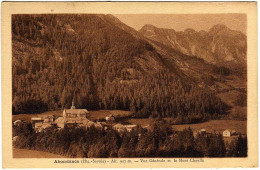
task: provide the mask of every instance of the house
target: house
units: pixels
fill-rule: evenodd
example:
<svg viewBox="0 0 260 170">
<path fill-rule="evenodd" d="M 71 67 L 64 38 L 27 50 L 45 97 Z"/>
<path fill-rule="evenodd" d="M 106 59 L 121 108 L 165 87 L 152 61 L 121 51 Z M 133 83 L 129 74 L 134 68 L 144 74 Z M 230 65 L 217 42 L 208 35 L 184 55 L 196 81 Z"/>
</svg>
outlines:
<svg viewBox="0 0 260 170">
<path fill-rule="evenodd" d="M 109 115 L 105 117 L 105 118 L 107 122 L 114 122 L 115 120 L 115 116 L 112 114 Z"/>
<path fill-rule="evenodd" d="M 130 132 L 138 126 L 136 125 L 125 125 L 126 130 L 129 132 Z"/>
<path fill-rule="evenodd" d="M 45 121 L 42 119 L 44 118 L 38 117 L 33 117 L 32 116 L 31 121 L 33 124 Z"/>
<path fill-rule="evenodd" d="M 236 135 L 238 133 L 234 130 L 230 130 L 228 129 L 224 131 L 223 132 L 223 137 L 228 137 Z"/>
<path fill-rule="evenodd" d="M 18 136 L 15 136 L 11 139 L 15 142 L 18 138 Z"/>
<path fill-rule="evenodd" d="M 13 122 L 13 125 L 16 126 L 20 125 L 22 122 L 21 120 L 17 120 Z"/>
<path fill-rule="evenodd" d="M 115 125 L 114 124 L 113 129 L 119 132 L 120 133 L 125 132 L 123 131 L 131 132 L 135 127 L 136 129 L 137 125 L 123 125 L 119 123 Z"/>
<path fill-rule="evenodd" d="M 35 117 L 31 118 L 31 121 L 36 132 L 39 133 L 37 132 L 41 132 L 45 129 L 52 126 L 54 123 L 54 116 L 46 116 L 43 118 L 39 117 Z"/>
<path fill-rule="evenodd" d="M 54 116 L 52 115 L 50 116 L 48 116 L 44 117 L 43 122 L 54 122 Z"/>
<path fill-rule="evenodd" d="M 44 119 L 40 117 L 32 117 L 31 120 L 33 127 L 36 131 L 37 133 L 39 131 L 40 127 L 40 125 L 41 127 L 44 121 Z"/>
<path fill-rule="evenodd" d="M 41 128 L 41 126 L 44 124 L 42 122 L 38 122 L 34 124 L 34 128 L 36 132 L 39 132 Z"/>
<path fill-rule="evenodd" d="M 231 133 L 232 136 L 239 134 L 234 130 L 232 130 Z"/>
<path fill-rule="evenodd" d="M 149 125 L 144 126 L 141 128 L 146 129 L 149 131 L 153 131 L 153 127 Z"/>
<path fill-rule="evenodd" d="M 71 117 L 69 118 L 64 118 L 64 125 L 65 123 L 68 127 L 79 126 L 77 127 L 86 126 L 88 124 L 89 120 L 85 117 Z"/>
<path fill-rule="evenodd" d="M 64 128 L 65 124 L 64 121 L 66 120 L 62 117 L 58 117 L 55 121 L 56 126 L 59 128 Z"/>
<path fill-rule="evenodd" d="M 195 130 L 193 130 L 193 135 L 195 138 L 198 134 L 199 135 L 206 137 L 210 137 L 212 134 L 212 132 L 207 132 L 206 129 L 200 129 L 199 131 Z"/>
<path fill-rule="evenodd" d="M 229 130 L 225 130 L 223 133 L 223 137 L 230 137 L 231 135 L 231 131 Z"/>
<path fill-rule="evenodd" d="M 199 134 L 205 135 L 206 133 L 206 129 L 200 129 L 199 132 Z"/>
<path fill-rule="evenodd" d="M 45 129 L 51 127 L 53 124 L 50 122 L 45 123 L 47 122 L 37 122 L 39 123 L 35 123 L 35 127 L 34 128 L 36 132 L 36 133 L 44 131 Z"/>
<path fill-rule="evenodd" d="M 100 123 L 96 122 L 98 123 L 92 121 L 88 121 L 87 124 L 86 124 L 83 126 L 90 127 L 94 126 L 96 128 L 101 130 L 103 127 Z"/>
<path fill-rule="evenodd" d="M 95 122 L 98 124 L 105 130 L 109 129 L 108 128 L 108 124 L 105 122 Z"/>
<path fill-rule="evenodd" d="M 119 123 L 115 125 L 114 124 L 113 129 L 119 132 L 120 133 L 122 133 L 126 130 L 124 125 L 123 125 Z"/>
</svg>

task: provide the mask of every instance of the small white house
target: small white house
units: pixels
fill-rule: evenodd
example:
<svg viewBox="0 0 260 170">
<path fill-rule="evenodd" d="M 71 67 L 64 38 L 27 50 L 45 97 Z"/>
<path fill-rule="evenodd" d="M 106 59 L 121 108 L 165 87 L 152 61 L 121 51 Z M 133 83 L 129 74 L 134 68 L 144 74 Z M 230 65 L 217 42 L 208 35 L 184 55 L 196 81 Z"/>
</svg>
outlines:
<svg viewBox="0 0 260 170">
<path fill-rule="evenodd" d="M 231 131 L 229 130 L 225 130 L 223 133 L 223 137 L 230 137 L 231 135 Z"/>
<path fill-rule="evenodd" d="M 226 129 L 223 133 L 223 137 L 228 137 L 236 135 L 238 133 L 234 130 L 232 130 L 232 131 L 227 129 L 227 131 Z"/>
</svg>

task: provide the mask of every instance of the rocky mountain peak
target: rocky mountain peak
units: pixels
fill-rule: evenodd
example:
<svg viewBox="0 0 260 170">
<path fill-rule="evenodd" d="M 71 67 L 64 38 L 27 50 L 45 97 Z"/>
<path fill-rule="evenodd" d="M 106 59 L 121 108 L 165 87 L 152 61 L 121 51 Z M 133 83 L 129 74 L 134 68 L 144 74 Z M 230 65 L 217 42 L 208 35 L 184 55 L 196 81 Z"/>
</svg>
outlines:
<svg viewBox="0 0 260 170">
<path fill-rule="evenodd" d="M 186 29 L 185 29 L 184 33 L 187 34 L 193 34 L 197 32 L 193 29 L 189 28 L 188 28 Z"/>
<path fill-rule="evenodd" d="M 195 56 L 202 59 L 207 62 L 212 64 L 221 65 L 228 65 L 226 66 L 235 65 L 241 65 L 246 66 L 245 62 L 246 58 L 246 35 L 238 31 L 232 30 L 226 26 L 222 24 L 217 24 L 212 27 L 209 31 L 200 31 L 198 32 L 193 29 L 189 28 L 183 31 L 174 31 L 174 29 L 157 28 L 151 25 L 145 25 L 139 32 L 144 36 L 154 41 L 156 41 L 168 46 L 184 54 L 191 56 Z"/>
<path fill-rule="evenodd" d="M 218 25 L 214 25 L 209 31 L 209 33 L 214 34 L 216 34 L 222 31 L 230 30 L 229 29 L 226 25 L 222 24 L 216 24 Z"/>
</svg>

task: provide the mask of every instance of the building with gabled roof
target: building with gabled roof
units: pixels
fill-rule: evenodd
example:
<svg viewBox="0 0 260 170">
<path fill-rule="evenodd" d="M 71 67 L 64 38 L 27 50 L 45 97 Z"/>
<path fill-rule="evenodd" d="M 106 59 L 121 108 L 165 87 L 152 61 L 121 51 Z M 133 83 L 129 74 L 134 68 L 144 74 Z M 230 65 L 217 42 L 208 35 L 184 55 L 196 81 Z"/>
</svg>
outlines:
<svg viewBox="0 0 260 170">
<path fill-rule="evenodd" d="M 13 122 L 13 126 L 14 124 L 16 126 L 21 124 L 23 122 L 21 120 L 17 120 Z"/>
<path fill-rule="evenodd" d="M 228 137 L 236 135 L 238 133 L 234 130 L 230 130 L 228 129 L 224 131 L 223 132 L 223 137 Z"/>
<path fill-rule="evenodd" d="M 75 105 L 74 107 L 74 102 L 72 102 L 72 104 L 71 109 L 64 109 L 63 112 L 63 117 L 66 118 L 73 118 L 82 117 L 86 118 L 89 113 L 87 109 L 76 109 Z"/>
</svg>

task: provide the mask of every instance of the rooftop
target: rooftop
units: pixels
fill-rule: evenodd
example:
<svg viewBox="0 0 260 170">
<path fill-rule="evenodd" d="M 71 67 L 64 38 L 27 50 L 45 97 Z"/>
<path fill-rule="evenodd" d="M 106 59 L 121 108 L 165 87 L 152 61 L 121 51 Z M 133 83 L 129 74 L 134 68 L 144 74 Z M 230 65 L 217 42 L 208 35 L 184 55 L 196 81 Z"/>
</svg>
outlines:
<svg viewBox="0 0 260 170">
<path fill-rule="evenodd" d="M 64 109 L 65 114 L 66 113 L 77 114 L 84 114 L 89 113 L 87 109 Z"/>
</svg>

